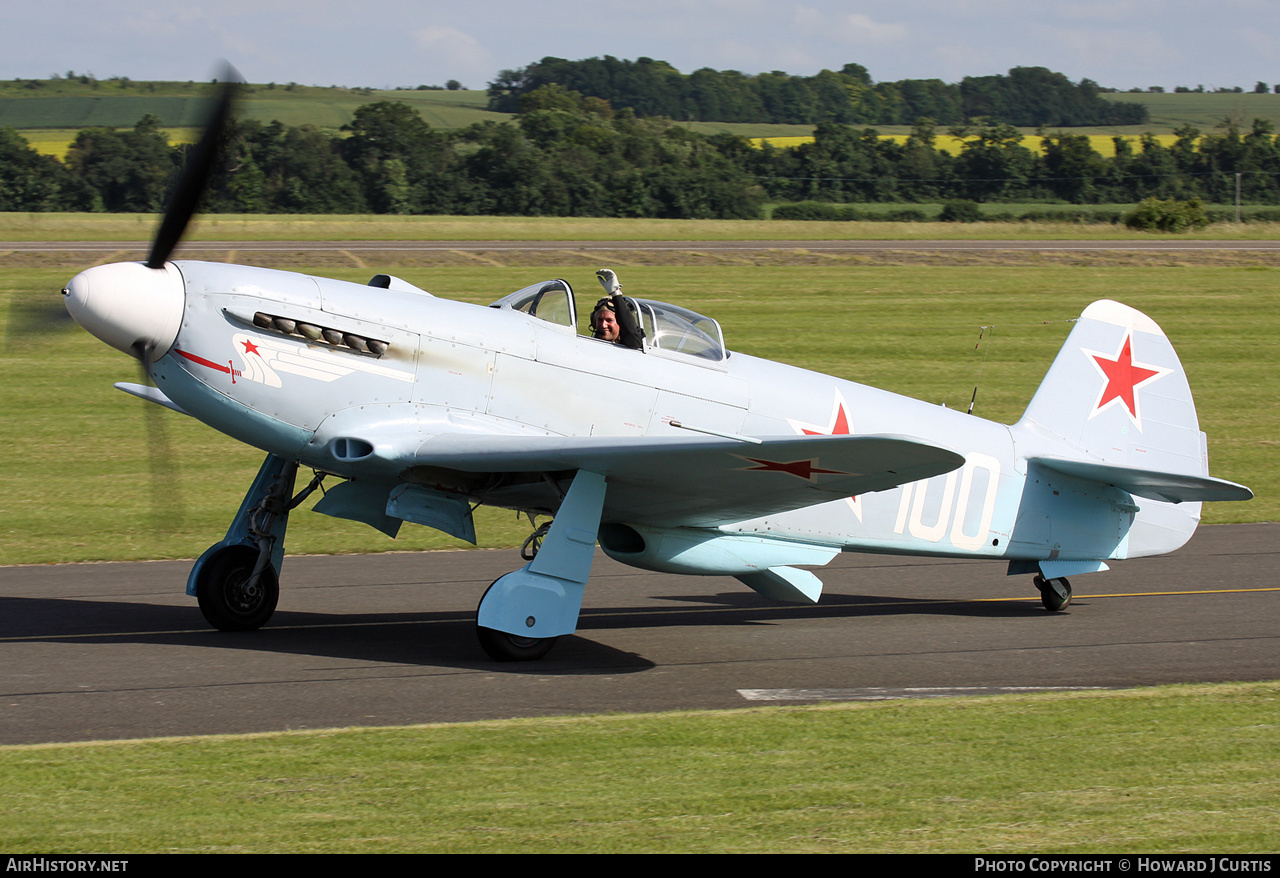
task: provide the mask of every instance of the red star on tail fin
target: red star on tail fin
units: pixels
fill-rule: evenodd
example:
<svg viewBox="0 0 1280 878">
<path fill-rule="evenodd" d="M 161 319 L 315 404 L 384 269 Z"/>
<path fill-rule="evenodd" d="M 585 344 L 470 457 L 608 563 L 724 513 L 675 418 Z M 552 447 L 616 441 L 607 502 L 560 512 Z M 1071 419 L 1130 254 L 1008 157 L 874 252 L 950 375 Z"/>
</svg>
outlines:
<svg viewBox="0 0 1280 878">
<path fill-rule="evenodd" d="M 1140 387 L 1169 373 L 1171 370 L 1133 361 L 1132 352 L 1132 332 L 1126 332 L 1119 350 L 1113 357 L 1094 351 L 1084 351 L 1105 381 L 1098 398 L 1090 415 L 1090 419 L 1118 402 L 1125 408 L 1132 422 L 1141 430 L 1140 402 L 1137 391 Z"/>
</svg>

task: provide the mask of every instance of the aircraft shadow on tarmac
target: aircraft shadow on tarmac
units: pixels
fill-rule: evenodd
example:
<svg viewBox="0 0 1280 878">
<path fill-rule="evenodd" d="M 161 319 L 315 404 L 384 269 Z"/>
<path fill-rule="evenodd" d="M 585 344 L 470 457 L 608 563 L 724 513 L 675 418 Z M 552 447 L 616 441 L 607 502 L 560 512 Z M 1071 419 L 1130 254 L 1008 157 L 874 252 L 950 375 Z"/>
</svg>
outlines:
<svg viewBox="0 0 1280 878">
<path fill-rule="evenodd" d="M 113 600 L 0 597 L 0 641 L 164 644 L 338 657 L 352 660 L 413 665 L 497 669 L 512 673 L 573 674 L 636 672 L 656 667 L 653 660 L 591 640 L 589 631 L 640 628 L 711 627 L 777 625 L 796 620 L 918 615 L 999 618 L 1062 616 L 1043 612 L 1036 601 L 972 601 L 829 594 L 814 606 L 778 605 L 750 592 L 723 592 L 714 594 L 662 596 L 671 606 L 584 608 L 577 635 L 564 636 L 548 658 L 534 663 L 493 663 L 484 656 L 475 638 L 473 612 L 343 614 L 279 611 L 268 626 L 256 632 L 226 633 L 207 629 L 195 608 Z"/>
<path fill-rule="evenodd" d="M 585 608 L 579 630 L 640 627 L 669 627 L 689 625 L 727 626 L 783 623 L 791 619 L 810 618 L 859 618 L 879 616 L 941 615 L 963 617 L 1002 618 L 1051 615 L 1040 609 L 1039 601 L 1003 600 L 985 601 L 887 596 L 824 594 L 817 605 L 782 605 L 765 599 L 751 592 L 722 592 L 712 595 L 663 596 L 663 600 L 704 606 L 690 606 L 667 609 L 643 608 L 613 608 L 603 611 L 593 611 Z"/>
</svg>

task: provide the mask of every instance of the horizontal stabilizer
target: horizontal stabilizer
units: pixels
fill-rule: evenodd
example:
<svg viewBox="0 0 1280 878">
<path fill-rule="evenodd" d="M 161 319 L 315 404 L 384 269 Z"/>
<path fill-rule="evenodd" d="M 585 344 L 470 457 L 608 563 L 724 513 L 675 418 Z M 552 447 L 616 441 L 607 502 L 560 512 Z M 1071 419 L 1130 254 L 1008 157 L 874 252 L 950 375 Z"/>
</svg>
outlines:
<svg viewBox="0 0 1280 878">
<path fill-rule="evenodd" d="M 1169 502 L 1247 500 L 1253 498 L 1253 492 L 1245 486 L 1225 480 L 1206 476 L 1154 471 L 1113 464 L 1054 457 L 1037 457 L 1030 460 L 1048 469 L 1079 478 L 1111 485 L 1138 496 Z"/>
</svg>

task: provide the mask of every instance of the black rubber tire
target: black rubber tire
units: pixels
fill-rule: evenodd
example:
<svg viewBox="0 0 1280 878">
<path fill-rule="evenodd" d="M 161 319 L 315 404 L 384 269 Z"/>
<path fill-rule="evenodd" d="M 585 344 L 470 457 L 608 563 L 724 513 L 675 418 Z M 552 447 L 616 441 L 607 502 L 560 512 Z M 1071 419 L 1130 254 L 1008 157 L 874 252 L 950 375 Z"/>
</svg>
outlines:
<svg viewBox="0 0 1280 878">
<path fill-rule="evenodd" d="M 261 574 L 255 588 L 249 589 L 244 588 L 251 576 L 258 557 L 258 551 L 250 546 L 238 545 L 223 548 L 210 557 L 202 567 L 196 583 L 197 598 L 201 612 L 210 625 L 221 631 L 249 631 L 258 629 L 268 621 L 276 609 L 279 595 L 278 575 L 270 563 Z"/>
<path fill-rule="evenodd" d="M 1069 582 L 1065 577 L 1047 581 L 1041 576 L 1036 575 L 1034 582 L 1041 595 L 1042 604 L 1047 611 L 1058 612 L 1064 610 L 1070 605 L 1072 597 L 1072 590 Z M 1053 586 L 1054 582 L 1061 583 L 1061 590 L 1065 591 L 1065 595 Z"/>
<path fill-rule="evenodd" d="M 501 662 L 524 661 L 532 661 L 540 659 L 547 655 L 557 641 L 559 637 L 539 638 L 522 637 L 493 629 L 477 626 L 476 630 L 479 641 L 484 651 L 492 660 Z"/>
</svg>

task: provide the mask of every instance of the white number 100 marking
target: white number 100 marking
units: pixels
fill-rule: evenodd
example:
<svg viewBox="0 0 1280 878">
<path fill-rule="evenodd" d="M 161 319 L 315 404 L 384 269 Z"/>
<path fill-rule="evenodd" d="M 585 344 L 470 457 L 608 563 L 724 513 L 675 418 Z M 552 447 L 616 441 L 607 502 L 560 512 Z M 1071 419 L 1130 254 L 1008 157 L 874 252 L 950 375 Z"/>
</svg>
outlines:
<svg viewBox="0 0 1280 878">
<path fill-rule="evenodd" d="M 1001 463 L 996 458 L 980 453 L 969 453 L 963 467 L 946 475 L 936 521 L 927 525 L 923 520 L 927 496 L 933 479 L 904 485 L 894 528 L 895 533 L 902 534 L 906 529 L 913 537 L 930 542 L 939 542 L 947 533 L 950 525 L 950 541 L 957 549 L 976 550 L 986 544 L 994 514 Z M 988 472 L 981 500 L 981 516 L 976 532 L 972 534 L 965 533 L 964 526 L 972 496 L 974 472 L 979 469 Z"/>
</svg>

